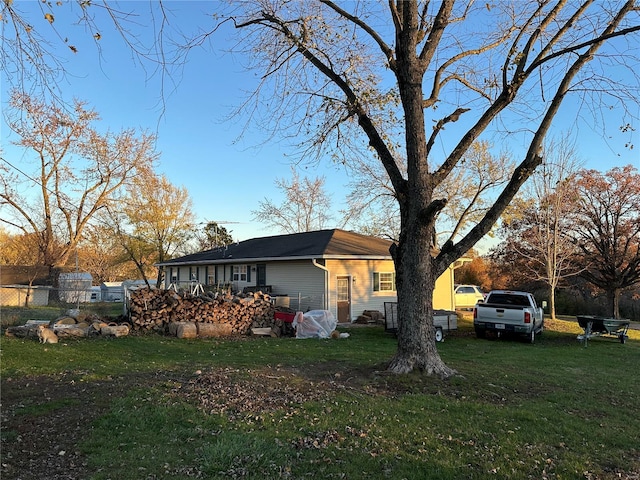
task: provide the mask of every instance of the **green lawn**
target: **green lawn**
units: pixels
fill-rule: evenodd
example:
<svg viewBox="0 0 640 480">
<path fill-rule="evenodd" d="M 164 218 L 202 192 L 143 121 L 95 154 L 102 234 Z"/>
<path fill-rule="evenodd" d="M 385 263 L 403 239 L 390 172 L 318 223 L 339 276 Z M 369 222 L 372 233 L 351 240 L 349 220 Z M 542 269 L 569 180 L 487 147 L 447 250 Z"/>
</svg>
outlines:
<svg viewBox="0 0 640 480">
<path fill-rule="evenodd" d="M 415 374 L 403 376 L 388 375 L 383 369 L 395 350 L 395 339 L 378 327 L 349 328 L 350 338 L 337 340 L 309 340 L 258 338 L 223 340 L 181 340 L 153 335 L 75 340 L 44 346 L 32 340 L 2 338 L 2 378 L 66 376 L 76 382 L 127 383 L 134 385 L 109 402 L 107 411 L 95 421 L 78 447 L 87 458 L 93 479 L 280 478 L 366 478 L 395 479 L 526 478 L 587 479 L 637 478 L 640 473 L 640 423 L 637 412 L 640 395 L 640 332 L 634 331 L 625 345 L 612 338 L 592 339 L 586 348 L 576 340 L 577 326 L 571 322 L 554 321 L 533 346 L 515 339 L 479 340 L 473 336 L 468 322 L 461 322 L 461 328 L 438 345 L 442 358 L 460 374 L 446 381 Z M 61 397 L 52 405 L 44 401 L 23 407 L 26 418 L 77 406 Z M 10 432 L 3 432 L 3 440 L 16 437 Z"/>
</svg>

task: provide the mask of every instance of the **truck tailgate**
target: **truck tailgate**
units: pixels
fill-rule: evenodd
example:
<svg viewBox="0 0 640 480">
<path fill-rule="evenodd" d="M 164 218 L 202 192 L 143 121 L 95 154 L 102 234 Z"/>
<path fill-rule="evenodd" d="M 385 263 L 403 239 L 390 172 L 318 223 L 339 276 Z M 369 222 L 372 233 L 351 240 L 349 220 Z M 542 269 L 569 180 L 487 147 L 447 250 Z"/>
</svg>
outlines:
<svg viewBox="0 0 640 480">
<path fill-rule="evenodd" d="M 476 308 L 478 309 L 477 320 L 480 321 L 496 322 L 510 324 L 520 324 L 524 322 L 524 313 L 523 311 L 525 307 L 517 306 L 510 306 L 486 304 L 484 305 L 478 305 Z"/>
</svg>

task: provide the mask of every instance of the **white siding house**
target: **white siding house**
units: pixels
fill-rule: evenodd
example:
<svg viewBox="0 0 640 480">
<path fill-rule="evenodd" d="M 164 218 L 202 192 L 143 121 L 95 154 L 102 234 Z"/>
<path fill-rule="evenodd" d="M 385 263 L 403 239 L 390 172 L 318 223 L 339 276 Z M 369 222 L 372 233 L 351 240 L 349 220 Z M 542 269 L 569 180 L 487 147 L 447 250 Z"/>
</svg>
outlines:
<svg viewBox="0 0 640 480">
<path fill-rule="evenodd" d="M 165 270 L 165 287 L 186 289 L 228 287 L 235 291 L 249 289 L 262 290 L 276 296 L 287 296 L 292 309 L 299 310 L 325 309 L 332 312 L 340 322 L 353 321 L 366 310 L 384 311 L 384 302 L 397 301 L 394 265 L 389 251 L 390 241 L 337 229 L 251 239 L 217 249 L 209 250 L 163 262 L 157 265 Z M 434 309 L 453 310 L 453 265 L 437 281 L 434 296 Z"/>
</svg>

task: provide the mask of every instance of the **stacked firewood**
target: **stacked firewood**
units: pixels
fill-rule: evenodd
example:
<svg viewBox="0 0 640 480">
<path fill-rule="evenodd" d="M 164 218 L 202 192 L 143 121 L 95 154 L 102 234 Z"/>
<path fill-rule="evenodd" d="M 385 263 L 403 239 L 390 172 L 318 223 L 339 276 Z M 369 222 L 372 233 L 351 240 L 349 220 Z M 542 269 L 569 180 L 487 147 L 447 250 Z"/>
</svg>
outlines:
<svg viewBox="0 0 640 480">
<path fill-rule="evenodd" d="M 169 290 L 143 288 L 131 292 L 129 307 L 131 323 L 134 329 L 159 331 L 164 333 L 179 334 L 178 326 L 183 325 L 180 331 L 191 331 L 196 326 L 198 332 L 203 331 L 197 336 L 204 336 L 207 331 L 217 332 L 216 336 L 227 334 L 248 334 L 252 327 L 270 327 L 275 325 L 274 315 L 275 309 L 268 295 L 261 292 L 235 295 L 207 293 L 197 296 L 189 293 Z M 183 324 L 195 323 L 193 326 Z"/>
</svg>

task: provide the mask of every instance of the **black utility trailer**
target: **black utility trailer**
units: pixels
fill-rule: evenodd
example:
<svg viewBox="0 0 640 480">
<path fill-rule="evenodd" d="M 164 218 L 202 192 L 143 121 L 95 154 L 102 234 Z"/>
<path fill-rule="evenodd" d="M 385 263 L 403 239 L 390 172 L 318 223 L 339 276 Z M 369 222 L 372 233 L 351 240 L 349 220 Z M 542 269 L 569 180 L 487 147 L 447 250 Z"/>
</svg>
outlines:
<svg viewBox="0 0 640 480">
<path fill-rule="evenodd" d="M 435 330 L 435 339 L 439 342 L 444 341 L 445 332 L 457 329 L 457 315 L 455 311 L 441 310 L 433 310 L 433 323 Z M 385 318 L 385 331 L 394 334 L 397 332 L 398 323 L 397 302 L 384 302 Z"/>
</svg>

